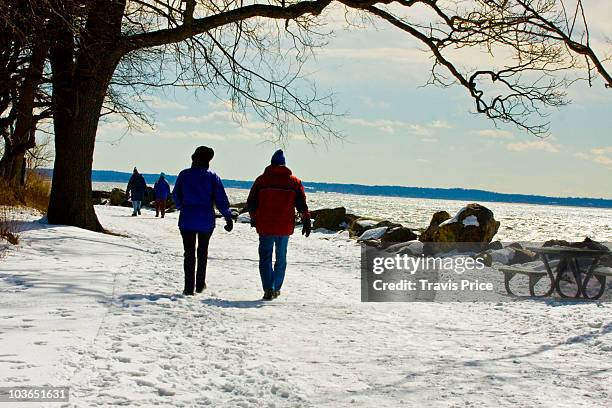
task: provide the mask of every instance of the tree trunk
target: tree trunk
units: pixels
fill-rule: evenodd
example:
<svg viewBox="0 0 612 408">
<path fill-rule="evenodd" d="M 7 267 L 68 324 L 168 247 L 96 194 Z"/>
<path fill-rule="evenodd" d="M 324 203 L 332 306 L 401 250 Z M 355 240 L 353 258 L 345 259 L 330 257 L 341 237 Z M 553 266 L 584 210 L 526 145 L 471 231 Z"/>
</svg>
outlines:
<svg viewBox="0 0 612 408">
<path fill-rule="evenodd" d="M 24 184 L 23 169 L 25 162 L 25 152 L 8 152 L 6 149 L 0 163 L 0 176 L 11 186 L 21 186 Z"/>
<path fill-rule="evenodd" d="M 48 211 L 48 221 L 53 224 L 65 224 L 100 232 L 104 231 L 98 220 L 93 207 L 91 178 L 95 138 L 102 106 L 106 93 L 106 88 L 115 66 L 95 75 L 96 81 L 90 80 L 82 82 L 72 89 L 54 89 L 53 96 L 56 100 L 55 106 L 73 106 L 75 110 L 54 110 L 55 159 L 51 193 Z"/>
<path fill-rule="evenodd" d="M 55 158 L 51 194 L 47 216 L 50 223 L 70 225 L 101 232 L 105 231 L 98 220 L 93 207 L 91 177 L 96 133 L 103 104 L 113 74 L 122 55 L 122 51 L 117 48 L 116 40 L 121 33 L 121 24 L 126 0 L 97 0 L 92 2 L 85 29 L 77 51 L 74 47 L 75 41 L 70 29 L 58 23 L 57 41 L 51 49 L 50 55 L 53 83 L 53 106 L 55 149 Z"/>
<path fill-rule="evenodd" d="M 46 58 L 49 48 L 47 40 L 39 40 L 33 47 L 25 77 L 17 93 L 19 97 L 15 103 L 16 114 L 14 130 L 9 135 L 5 136 L 5 144 L 4 153 L 0 161 L 0 174 L 10 186 L 21 186 L 23 164 L 27 150 L 35 147 L 35 134 L 37 122 L 34 113 L 36 94 L 41 82 Z"/>
</svg>

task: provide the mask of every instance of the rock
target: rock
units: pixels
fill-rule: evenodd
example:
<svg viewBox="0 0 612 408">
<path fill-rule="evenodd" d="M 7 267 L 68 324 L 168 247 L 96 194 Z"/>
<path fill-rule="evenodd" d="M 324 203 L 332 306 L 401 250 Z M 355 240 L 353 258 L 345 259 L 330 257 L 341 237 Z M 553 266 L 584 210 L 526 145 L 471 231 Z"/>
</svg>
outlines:
<svg viewBox="0 0 612 408">
<path fill-rule="evenodd" d="M 392 228 L 388 228 L 387 230 L 381 238 L 381 242 L 406 242 L 415 240 L 419 237 L 410 229 L 406 227 L 394 227 Z"/>
<path fill-rule="evenodd" d="M 378 228 L 383 227 L 393 228 L 402 227 L 402 225 L 398 223 L 390 222 L 392 221 L 382 220 L 375 224 L 374 228 Z"/>
<path fill-rule="evenodd" d="M 176 211 L 176 207 L 172 194 L 170 194 L 166 201 L 166 212 L 172 212 Z"/>
<path fill-rule="evenodd" d="M 410 256 L 417 256 L 423 254 L 423 243 L 417 240 L 411 240 L 413 241 L 404 242 L 391 245 L 385 248 L 386 253 L 387 252 L 401 255 L 406 254 Z"/>
<path fill-rule="evenodd" d="M 504 265 L 509 265 L 514 256 L 515 249 L 511 248 L 506 248 L 498 250 L 487 251 L 491 258 L 492 262 L 500 263 Z"/>
<path fill-rule="evenodd" d="M 111 192 L 108 191 L 94 190 L 92 192 L 92 197 L 94 200 L 98 200 L 109 199 L 111 196 Z"/>
<path fill-rule="evenodd" d="M 514 250 L 514 254 L 509 262 L 510 265 L 517 264 L 521 264 L 534 261 L 538 259 L 539 257 L 537 253 L 525 249 L 512 247 Z"/>
<path fill-rule="evenodd" d="M 492 266 L 493 261 L 493 257 L 492 257 L 490 252 L 483 252 L 479 254 L 478 253 L 475 257 L 474 255 L 474 259 L 481 259 L 481 260 L 485 266 L 490 267 Z"/>
<path fill-rule="evenodd" d="M 365 231 L 374 227 L 380 221 L 368 219 L 359 218 L 350 223 L 349 230 L 350 236 L 354 237 L 358 237 L 362 235 Z"/>
<path fill-rule="evenodd" d="M 119 206 L 124 205 L 122 204 L 128 200 L 125 199 L 126 195 L 125 191 L 117 188 L 115 188 L 111 191 L 110 195 L 109 200 L 110 205 L 115 206 Z"/>
<path fill-rule="evenodd" d="M 497 240 L 492 242 L 488 245 L 487 249 L 492 250 L 496 250 L 503 249 L 503 245 L 501 241 Z"/>
<path fill-rule="evenodd" d="M 559 240 L 553 239 L 554 240 L 549 240 L 545 242 L 542 246 L 543 247 L 562 246 L 570 246 L 570 243 L 567 241 L 563 240 Z"/>
<path fill-rule="evenodd" d="M 366 231 L 360 236 L 359 235 L 358 241 L 378 240 L 382 238 L 382 237 L 385 233 L 387 231 L 388 227 L 384 226 L 383 227 L 373 228 Z"/>
<path fill-rule="evenodd" d="M 448 219 L 437 225 L 435 224 L 441 219 L 446 218 L 446 214 L 441 213 L 435 213 L 429 226 L 425 232 L 421 235 L 420 240 L 426 243 L 425 248 L 425 253 L 430 254 L 444 252 L 449 252 L 453 250 L 468 251 L 481 251 L 489 245 L 499 228 L 500 222 L 495 220 L 492 211 L 478 203 L 468 204 L 468 205 L 462 209 L 452 218 Z"/>
<path fill-rule="evenodd" d="M 563 246 L 588 249 L 610 251 L 610 249 L 605 245 L 586 237 L 583 241 L 573 242 L 569 242 L 565 240 L 559 240 L 555 239 L 546 241 L 541 247 Z"/>
<path fill-rule="evenodd" d="M 429 226 L 438 226 L 442 223 L 450 219 L 451 219 L 451 215 L 446 211 L 437 211 L 432 217 L 432 219 Z"/>
<path fill-rule="evenodd" d="M 509 244 L 508 247 L 511 248 L 522 250 L 523 248 L 523 247 L 520 243 L 516 242 Z"/>
<path fill-rule="evenodd" d="M 364 240 L 359 242 L 367 246 L 376 247 L 380 247 L 380 241 L 376 239 L 372 239 L 374 240 Z"/>
<path fill-rule="evenodd" d="M 421 242 L 431 241 L 434 239 L 433 235 L 439 225 L 451 218 L 450 214 L 445 211 L 438 211 L 433 215 L 428 228 L 423 231 L 420 237 Z"/>
<path fill-rule="evenodd" d="M 325 228 L 330 230 L 337 231 L 341 229 L 340 224 L 345 221 L 346 211 L 345 207 L 339 207 L 332 209 L 326 209 L 316 210 L 312 212 L 312 217 L 315 218 L 313 229 Z"/>
<path fill-rule="evenodd" d="M 154 207 L 155 203 L 155 196 L 153 187 L 147 186 L 145 192 L 145 194 L 143 200 L 142 205 L 148 207 Z"/>
<path fill-rule="evenodd" d="M 231 208 L 235 208 L 239 210 L 241 213 L 244 212 L 243 210 L 247 209 L 247 203 L 245 202 L 238 202 L 240 203 L 230 204 L 230 205 Z"/>
<path fill-rule="evenodd" d="M 605 245 L 593 240 L 588 237 L 587 237 L 581 242 L 572 243 L 571 246 L 579 248 L 583 248 L 587 249 L 598 250 L 610 251 L 610 248 L 609 248 Z"/>
</svg>

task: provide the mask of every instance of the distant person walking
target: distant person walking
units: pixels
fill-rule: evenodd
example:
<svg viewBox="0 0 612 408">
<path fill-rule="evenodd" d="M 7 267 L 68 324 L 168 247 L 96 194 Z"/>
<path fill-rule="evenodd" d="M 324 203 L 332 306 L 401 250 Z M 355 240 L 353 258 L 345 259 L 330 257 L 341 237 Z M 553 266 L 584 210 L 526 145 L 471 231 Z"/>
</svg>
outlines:
<svg viewBox="0 0 612 408">
<path fill-rule="evenodd" d="M 311 231 L 311 222 L 306 200 L 304 189 L 300 180 L 292 174 L 291 170 L 285 166 L 286 162 L 283 150 L 277 150 L 272 157 L 271 164 L 265 169 L 264 173 L 257 178 L 250 191 L 247 202 L 248 209 L 251 217 L 251 225 L 256 227 L 259 238 L 259 270 L 264 291 L 263 300 L 271 300 L 279 296 L 284 279 L 287 264 L 286 260 L 289 236 L 293 234 L 295 225 L 295 208 L 301 215 L 303 225 L 302 234 L 308 237 Z M 272 263 L 273 250 L 275 250 L 275 259 L 274 266 Z"/>
<path fill-rule="evenodd" d="M 147 186 L 144 178 L 138 171 L 136 167 L 135 167 L 132 175 L 128 183 L 126 192 L 126 196 L 128 200 L 131 198 L 133 208 L 133 212 L 132 216 L 142 215 L 141 214 L 142 201 L 144 198 Z"/>
<path fill-rule="evenodd" d="M 165 218 L 166 203 L 168 198 L 170 194 L 170 187 L 168 183 L 165 178 L 165 173 L 161 172 L 158 180 L 154 183 L 154 192 L 156 213 L 155 217 L 159 217 L 161 212 L 161 218 Z"/>
<path fill-rule="evenodd" d="M 229 232 L 233 229 L 233 222 L 226 193 L 220 177 L 209 169 L 209 164 L 214 155 L 213 149 L 205 146 L 199 146 L 192 156 L 192 166 L 180 172 L 176 181 L 173 191 L 173 197 L 177 208 L 180 212 L 178 223 L 184 246 L 184 266 L 185 282 L 183 294 L 191 297 L 195 292 L 200 293 L 206 288 L 206 274 L 209 242 L 215 226 L 215 205 L 226 221 L 225 230 Z M 196 240 L 197 242 L 197 270 L 196 267 Z"/>
</svg>

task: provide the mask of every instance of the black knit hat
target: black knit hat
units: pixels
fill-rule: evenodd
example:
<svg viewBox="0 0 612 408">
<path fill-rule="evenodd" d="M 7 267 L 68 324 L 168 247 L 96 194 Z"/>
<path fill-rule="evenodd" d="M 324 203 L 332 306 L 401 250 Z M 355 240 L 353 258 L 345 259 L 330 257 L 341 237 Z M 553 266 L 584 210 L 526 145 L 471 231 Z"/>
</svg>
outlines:
<svg viewBox="0 0 612 408">
<path fill-rule="evenodd" d="M 207 165 L 211 161 L 214 156 L 214 150 L 206 146 L 199 146 L 195 151 L 192 156 L 192 161 L 197 165 Z"/>
</svg>

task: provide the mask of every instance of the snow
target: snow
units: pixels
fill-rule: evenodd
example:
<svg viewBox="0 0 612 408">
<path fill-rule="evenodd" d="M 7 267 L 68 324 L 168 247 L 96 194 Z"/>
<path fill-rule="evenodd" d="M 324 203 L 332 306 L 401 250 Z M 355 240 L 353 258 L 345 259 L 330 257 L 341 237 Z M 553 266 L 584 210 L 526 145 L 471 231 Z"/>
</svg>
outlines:
<svg viewBox="0 0 612 408">
<path fill-rule="evenodd" d="M 367 219 L 359 219 L 354 222 L 357 224 L 357 225 L 363 228 L 368 228 L 372 227 L 380 222 L 380 221 L 373 220 Z"/>
<path fill-rule="evenodd" d="M 182 298 L 182 250 L 175 212 L 160 220 L 147 210 L 133 219 L 128 208 L 96 207 L 102 224 L 117 235 L 98 234 L 70 227 L 40 224 L 32 214 L 21 224 L 20 244 L 10 249 L 0 263 L 0 376 L 1 385 L 70 385 L 71 401 L 66 407 L 101 406 L 345 407 L 449 406 L 493 407 L 580 406 L 606 407 L 612 399 L 610 364 L 612 353 L 612 324 L 610 303 L 549 300 L 455 303 L 360 303 L 359 246 L 344 234 L 313 234 L 307 239 L 297 232 L 290 240 L 288 272 L 281 297 L 270 303 L 260 301 L 261 292 L 257 264 L 257 233 L 247 224 L 236 224 L 233 233 L 224 232 L 220 223 L 211 241 L 207 292 L 192 298 Z M 498 273 L 488 268 L 482 274 Z"/>
<path fill-rule="evenodd" d="M 380 227 L 376 228 L 373 228 L 365 231 L 358 237 L 358 241 L 362 241 L 379 239 L 384 235 L 388 228 L 389 227 Z"/>
<path fill-rule="evenodd" d="M 250 214 L 248 213 L 245 213 L 238 215 L 237 220 L 238 223 L 245 223 L 250 224 L 250 219 L 251 221 Z"/>
<path fill-rule="evenodd" d="M 453 223 L 457 223 L 459 220 L 460 215 L 468 208 L 466 207 L 464 207 L 458 211 L 455 215 L 455 216 L 439 224 L 439 226 L 442 226 Z"/>
<path fill-rule="evenodd" d="M 478 227 L 479 225 L 479 223 L 477 217 L 474 215 L 473 215 L 466 217 L 463 221 L 463 225 L 466 226 L 474 226 Z"/>
</svg>

